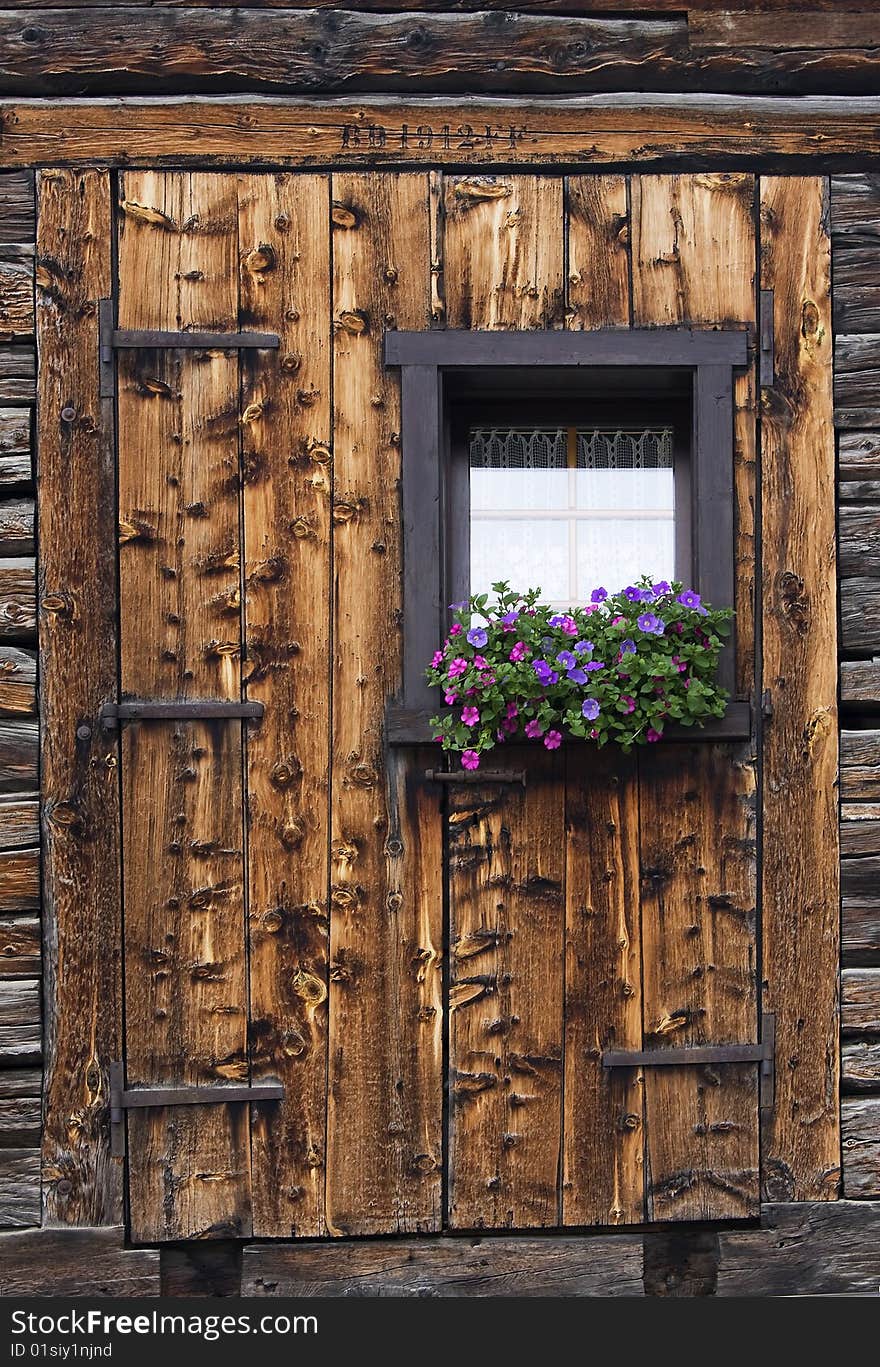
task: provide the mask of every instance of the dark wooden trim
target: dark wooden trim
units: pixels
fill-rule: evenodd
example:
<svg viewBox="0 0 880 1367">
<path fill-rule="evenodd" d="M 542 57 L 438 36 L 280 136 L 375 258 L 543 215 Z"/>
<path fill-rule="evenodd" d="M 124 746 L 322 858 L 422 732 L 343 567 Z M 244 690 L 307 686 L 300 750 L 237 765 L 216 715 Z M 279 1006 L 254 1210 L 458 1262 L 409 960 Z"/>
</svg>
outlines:
<svg viewBox="0 0 880 1367">
<path fill-rule="evenodd" d="M 441 599 L 440 491 L 443 466 L 441 394 L 435 367 L 417 364 L 403 367 L 401 392 L 403 476 L 402 487 L 403 596 L 404 604 L 403 667 L 404 697 L 427 704 L 432 696 L 423 671 L 439 641 L 443 623 Z M 407 611 L 407 604 L 416 605 L 416 611 Z"/>
<path fill-rule="evenodd" d="M 695 372 L 693 405 L 694 433 L 692 445 L 691 476 L 694 582 L 707 601 L 717 606 L 733 605 L 735 601 L 735 547 L 733 441 L 733 382 L 730 367 L 714 364 L 698 366 Z M 718 672 L 719 682 L 733 694 L 735 687 L 736 632 L 732 626 L 731 635 L 720 653 Z"/>
<path fill-rule="evenodd" d="M 724 718 L 709 718 L 704 727 L 669 726 L 664 732 L 663 741 L 696 743 L 707 742 L 721 742 L 749 739 L 752 732 L 751 706 L 748 701 L 734 700 L 729 703 Z M 434 734 L 429 724 L 430 717 L 436 713 L 441 704 L 435 699 L 432 706 L 426 709 L 414 708 L 404 705 L 389 705 L 385 717 L 385 740 L 391 746 L 405 746 L 431 744 Z M 562 745 L 583 746 L 593 742 L 570 739 Z M 517 746 L 524 745 L 540 748 L 540 742 L 516 741 Z"/>
<path fill-rule="evenodd" d="M 389 331 L 385 334 L 384 360 L 387 366 L 432 366 L 452 370 L 471 367 L 655 367 L 746 366 L 748 362 L 748 332 L 744 329 L 696 329 L 671 327 L 667 328 L 602 329 L 576 332 L 562 331 L 504 332 L 454 329 L 421 332 Z"/>
<path fill-rule="evenodd" d="M 120 1226 L 68 1229 L 39 1228 L 0 1234 L 0 1260 L 4 1297 L 154 1297 L 159 1295 L 159 1252 L 148 1249 L 126 1249 L 125 1230 Z"/>
</svg>

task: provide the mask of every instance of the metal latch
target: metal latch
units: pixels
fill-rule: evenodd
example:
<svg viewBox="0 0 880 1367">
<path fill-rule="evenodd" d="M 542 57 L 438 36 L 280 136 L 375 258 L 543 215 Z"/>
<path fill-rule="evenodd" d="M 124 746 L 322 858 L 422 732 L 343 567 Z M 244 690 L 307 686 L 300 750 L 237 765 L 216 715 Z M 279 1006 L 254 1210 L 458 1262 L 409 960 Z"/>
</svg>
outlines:
<svg viewBox="0 0 880 1367">
<path fill-rule="evenodd" d="M 99 715 L 102 726 L 106 729 L 113 729 L 126 722 L 138 722 L 146 720 L 175 720 L 229 718 L 261 718 L 265 711 L 265 704 L 257 701 L 193 700 L 163 701 L 137 699 L 116 703 L 108 703 L 102 707 Z"/>
<path fill-rule="evenodd" d="M 759 384 L 763 387 L 772 387 L 775 383 L 775 345 L 774 322 L 774 290 L 761 290 L 759 312 Z"/>
<path fill-rule="evenodd" d="M 753 1044 L 732 1044 L 716 1046 L 689 1046 L 642 1050 L 605 1050 L 601 1057 L 602 1066 L 606 1068 L 672 1066 L 758 1062 L 760 1066 L 760 1107 L 762 1111 L 773 1107 L 775 1088 L 775 1013 L 763 1013 L 760 1043 Z"/>
<path fill-rule="evenodd" d="M 121 349 L 139 349 L 156 348 L 165 349 L 194 348 L 210 350 L 278 349 L 281 338 L 275 333 L 195 331 L 183 332 L 159 330 L 133 330 L 115 328 L 113 299 L 100 299 L 98 303 L 100 392 L 102 398 L 112 397 L 114 392 L 114 351 Z"/>
<path fill-rule="evenodd" d="M 428 769 L 424 772 L 426 780 L 443 784 L 508 783 L 526 786 L 526 770 L 494 770 L 472 771 L 467 770 L 447 771 Z"/>
<path fill-rule="evenodd" d="M 285 1091 L 283 1084 L 269 1083 L 258 1086 L 236 1084 L 225 1086 L 212 1086 L 148 1087 L 129 1089 L 124 1088 L 124 1070 L 121 1062 L 113 1062 L 109 1068 L 111 1157 L 123 1157 L 125 1150 L 124 1112 L 128 1109 L 185 1105 L 212 1105 L 239 1102 L 254 1103 L 284 1099 Z"/>
</svg>

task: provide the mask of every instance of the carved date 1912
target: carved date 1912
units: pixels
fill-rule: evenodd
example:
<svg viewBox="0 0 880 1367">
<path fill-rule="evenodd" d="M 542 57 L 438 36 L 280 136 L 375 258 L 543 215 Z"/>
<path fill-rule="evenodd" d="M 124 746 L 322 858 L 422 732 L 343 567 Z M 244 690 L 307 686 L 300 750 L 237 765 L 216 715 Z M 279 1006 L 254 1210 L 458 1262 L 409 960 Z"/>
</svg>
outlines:
<svg viewBox="0 0 880 1367">
<path fill-rule="evenodd" d="M 512 150 L 527 137 L 526 129 L 513 126 L 495 126 L 487 124 L 478 129 L 469 124 L 433 126 L 423 124 L 415 126 L 404 124 L 391 128 L 375 123 L 363 124 L 344 124 L 341 129 L 341 149 L 427 150 L 433 148 L 440 150 L 471 149 L 482 146 L 504 146 Z"/>
</svg>

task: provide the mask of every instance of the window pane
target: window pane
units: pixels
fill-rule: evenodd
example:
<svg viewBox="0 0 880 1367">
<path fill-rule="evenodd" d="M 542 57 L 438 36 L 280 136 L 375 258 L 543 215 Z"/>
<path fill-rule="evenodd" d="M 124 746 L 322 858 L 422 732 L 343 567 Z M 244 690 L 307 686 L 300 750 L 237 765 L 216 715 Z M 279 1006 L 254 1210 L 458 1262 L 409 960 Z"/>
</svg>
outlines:
<svg viewBox="0 0 880 1367">
<path fill-rule="evenodd" d="M 671 428 L 571 428 L 546 426 L 474 428 L 469 439 L 470 467 L 471 592 L 490 592 L 491 583 L 503 578 L 520 590 L 540 586 L 544 599 L 562 607 L 586 601 L 592 588 L 602 584 L 614 591 L 643 574 L 672 579 L 675 553 L 674 512 L 673 434 Z"/>
</svg>

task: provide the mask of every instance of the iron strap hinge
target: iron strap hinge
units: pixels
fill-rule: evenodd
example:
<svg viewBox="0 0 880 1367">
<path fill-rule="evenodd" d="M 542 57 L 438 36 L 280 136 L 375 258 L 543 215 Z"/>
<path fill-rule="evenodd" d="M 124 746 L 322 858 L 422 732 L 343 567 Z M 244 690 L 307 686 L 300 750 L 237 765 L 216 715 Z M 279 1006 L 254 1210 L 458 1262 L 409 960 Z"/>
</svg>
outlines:
<svg viewBox="0 0 880 1367">
<path fill-rule="evenodd" d="M 759 324 L 759 384 L 763 387 L 772 387 L 775 382 L 775 343 L 774 320 L 774 290 L 760 290 Z"/>
<path fill-rule="evenodd" d="M 102 726 L 106 729 L 113 729 L 126 722 L 138 722 L 148 720 L 170 720 L 244 718 L 258 719 L 264 716 L 265 704 L 257 701 L 196 700 L 164 701 L 141 700 L 104 704 L 99 715 Z"/>
<path fill-rule="evenodd" d="M 280 336 L 275 333 L 198 331 L 180 332 L 176 331 L 119 329 L 115 326 L 113 299 L 98 300 L 100 398 L 111 398 L 114 392 L 114 352 L 121 349 L 177 349 L 181 348 L 215 350 L 276 349 L 280 346 Z"/>
<path fill-rule="evenodd" d="M 641 1050 L 605 1050 L 601 1056 L 602 1066 L 606 1068 L 677 1066 L 755 1062 L 760 1063 L 760 1106 L 763 1111 L 773 1107 L 775 1086 L 775 1013 L 763 1013 L 760 1042 L 753 1044 L 733 1044 L 714 1046 L 689 1046 Z"/>
<path fill-rule="evenodd" d="M 526 786 L 527 776 L 526 770 L 493 770 L 473 771 L 465 770 L 445 771 L 433 769 L 426 769 L 425 774 L 426 781 L 447 784 L 508 783 Z"/>
<path fill-rule="evenodd" d="M 125 1088 L 122 1062 L 113 1062 L 109 1067 L 111 1151 L 113 1157 L 124 1157 L 124 1112 L 128 1109 L 185 1105 L 213 1105 L 231 1103 L 252 1103 L 283 1100 L 285 1093 L 284 1085 L 276 1083 L 268 1083 L 256 1086 L 239 1084 L 197 1087 L 191 1086 L 146 1087 L 130 1089 Z"/>
</svg>

